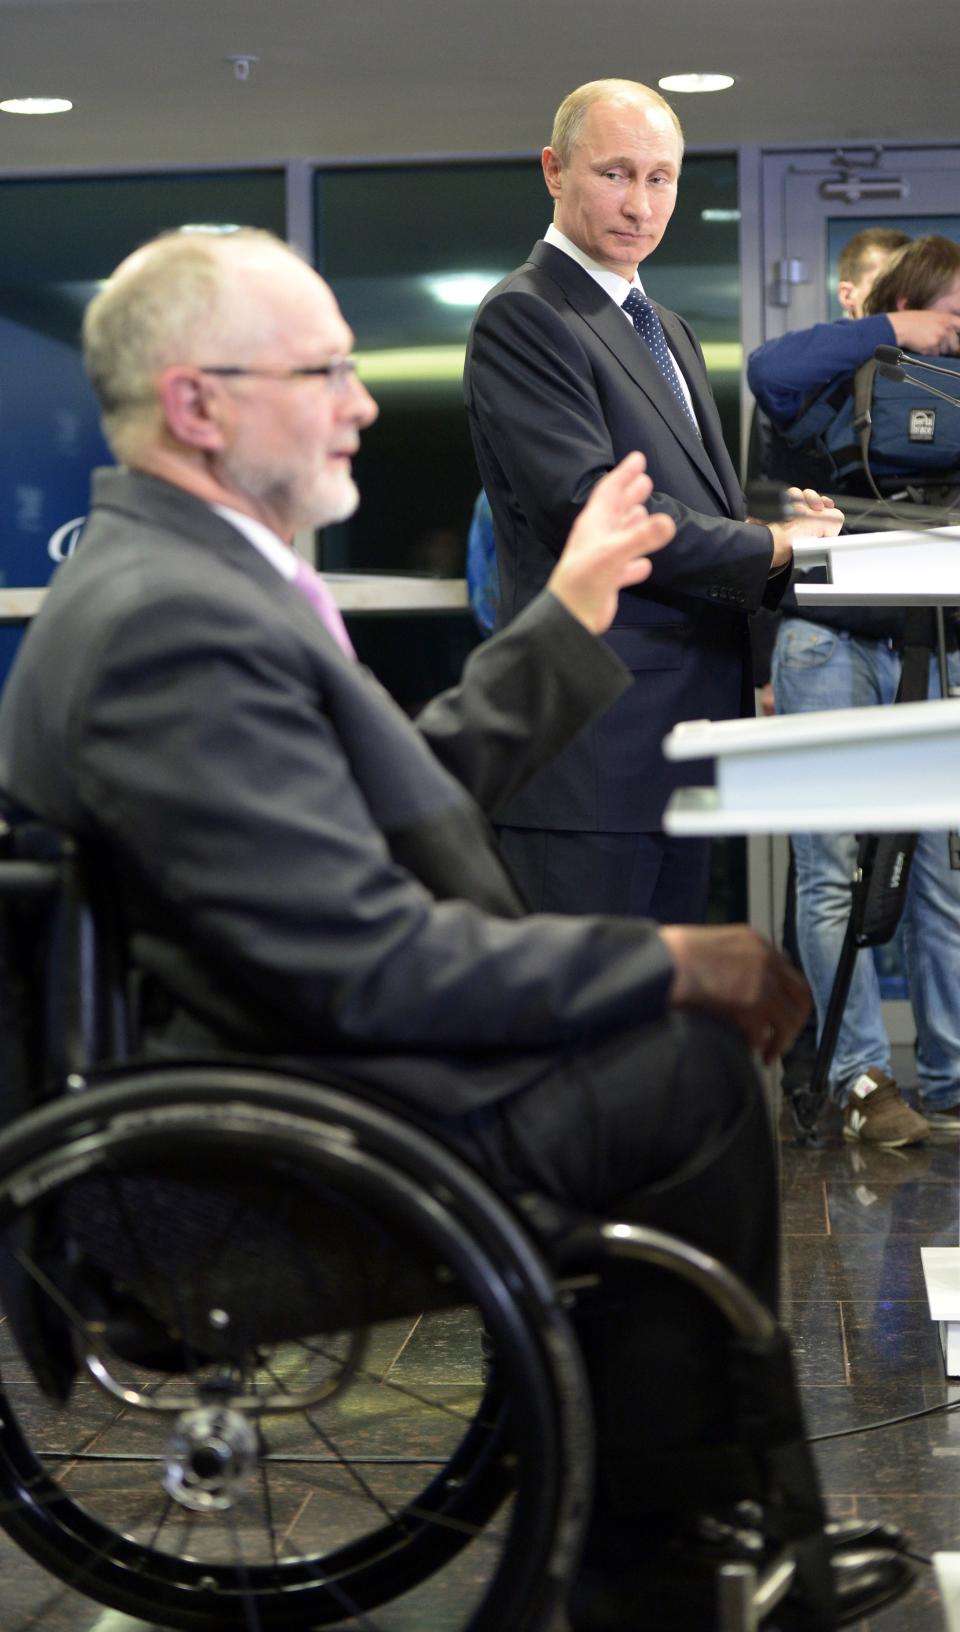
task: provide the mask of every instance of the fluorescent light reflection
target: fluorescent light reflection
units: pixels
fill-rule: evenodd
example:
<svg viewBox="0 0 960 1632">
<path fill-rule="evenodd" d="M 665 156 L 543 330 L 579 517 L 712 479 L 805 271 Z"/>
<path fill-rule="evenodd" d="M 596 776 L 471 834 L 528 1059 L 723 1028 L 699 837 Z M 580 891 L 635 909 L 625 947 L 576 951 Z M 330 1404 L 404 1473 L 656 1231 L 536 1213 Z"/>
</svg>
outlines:
<svg viewBox="0 0 960 1632">
<path fill-rule="evenodd" d="M 374 351 L 359 351 L 354 354 L 359 376 L 369 386 L 375 385 L 460 382 L 464 370 L 465 350 L 464 345 L 453 345 L 398 348 Z M 739 373 L 744 359 L 740 342 L 713 341 L 705 343 L 702 347 L 708 371 L 713 374 Z"/>
<path fill-rule="evenodd" d="M 437 302 L 447 306 L 474 308 L 479 305 L 484 296 L 503 276 L 502 272 L 480 272 L 474 271 L 431 277 L 425 280 L 426 287 Z"/>
<path fill-rule="evenodd" d="M 15 114 L 35 116 L 63 113 L 72 110 L 73 106 L 71 101 L 59 98 L 27 97 L 29 98 L 13 98 L 0 101 L 0 111 Z"/>
</svg>

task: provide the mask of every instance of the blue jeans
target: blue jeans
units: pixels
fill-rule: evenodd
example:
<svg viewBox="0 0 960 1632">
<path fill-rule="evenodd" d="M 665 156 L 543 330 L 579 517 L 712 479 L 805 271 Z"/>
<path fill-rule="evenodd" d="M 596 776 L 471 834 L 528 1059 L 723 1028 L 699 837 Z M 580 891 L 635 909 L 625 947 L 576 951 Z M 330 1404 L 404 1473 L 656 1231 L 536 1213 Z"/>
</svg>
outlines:
<svg viewBox="0 0 960 1632">
<path fill-rule="evenodd" d="M 907 980 L 917 1031 L 917 1064 L 921 1103 L 933 1111 L 960 1104 L 960 873 L 950 868 L 946 834 L 926 833 L 919 835 L 905 899 L 901 930 Z M 900 656 L 883 642 L 853 636 L 805 619 L 786 618 L 780 626 L 773 658 L 773 681 L 777 712 L 789 713 L 893 703 L 900 676 Z M 792 835 L 797 877 L 797 932 L 802 962 L 816 1002 L 818 1029 L 822 1027 L 850 910 L 850 886 L 858 844 L 853 834 L 796 834 Z M 831 1070 L 831 1094 L 844 1105 L 854 1080 L 871 1066 L 891 1071 L 891 1049 L 881 1017 L 881 998 L 872 953 L 865 949 L 858 954 Z M 960 686 L 960 655 L 949 655 L 950 688 Z M 929 697 L 940 696 L 938 668 L 931 659 Z"/>
</svg>

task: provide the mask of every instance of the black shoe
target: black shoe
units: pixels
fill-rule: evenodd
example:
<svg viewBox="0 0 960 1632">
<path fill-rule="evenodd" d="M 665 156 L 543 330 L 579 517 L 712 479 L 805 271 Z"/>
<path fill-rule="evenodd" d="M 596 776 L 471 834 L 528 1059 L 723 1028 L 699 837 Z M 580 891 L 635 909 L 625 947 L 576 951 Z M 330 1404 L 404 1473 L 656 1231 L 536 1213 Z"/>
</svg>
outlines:
<svg viewBox="0 0 960 1632">
<path fill-rule="evenodd" d="M 824 1532 L 831 1554 L 841 1551 L 872 1549 L 878 1548 L 896 1552 L 904 1551 L 908 1544 L 908 1539 L 895 1524 L 885 1521 L 873 1521 L 850 1518 L 829 1520 L 824 1527 Z"/>
<path fill-rule="evenodd" d="M 868 1550 L 876 1548 L 899 1552 L 907 1549 L 908 1539 L 900 1528 L 891 1522 L 848 1518 L 827 1520 L 822 1529 L 830 1555 L 844 1550 Z M 758 1504 L 750 1501 L 738 1504 L 731 1510 L 731 1517 L 738 1529 L 764 1531 L 764 1509 Z"/>
<path fill-rule="evenodd" d="M 677 1546 L 671 1559 L 661 1554 L 624 1572 L 582 1570 L 569 1597 L 568 1615 L 571 1632 L 701 1632 L 715 1623 L 718 1606 L 717 1572 L 723 1562 L 749 1562 L 763 1568 L 754 1547 L 738 1541 L 724 1558 L 710 1548 L 709 1555 Z M 823 1632 L 855 1622 L 904 1594 L 915 1579 L 915 1567 L 899 1552 L 879 1548 L 834 1552 L 828 1560 L 834 1598 L 833 1614 L 815 1612 L 788 1597 L 772 1611 L 770 1620 L 763 1623 L 764 1632 Z"/>
<path fill-rule="evenodd" d="M 838 1627 L 851 1624 L 898 1598 L 910 1588 L 916 1576 L 915 1566 L 902 1553 L 876 1548 L 862 1551 L 841 1551 L 833 1554 L 830 1561 L 835 1595 Z"/>
</svg>

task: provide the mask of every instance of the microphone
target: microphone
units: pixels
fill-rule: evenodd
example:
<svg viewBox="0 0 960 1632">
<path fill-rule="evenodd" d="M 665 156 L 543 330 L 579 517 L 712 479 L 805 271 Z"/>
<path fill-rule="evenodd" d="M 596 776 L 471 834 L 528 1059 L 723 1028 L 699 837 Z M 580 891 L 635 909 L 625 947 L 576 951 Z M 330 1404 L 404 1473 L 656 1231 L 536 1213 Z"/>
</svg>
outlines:
<svg viewBox="0 0 960 1632">
<path fill-rule="evenodd" d="M 901 348 L 882 345 L 875 348 L 874 358 L 880 365 L 897 366 L 907 359 L 912 366 L 946 375 L 956 383 L 958 379 L 958 369 L 951 369 L 932 363 L 913 353 L 906 354 Z M 896 378 L 897 375 L 884 375 L 889 378 Z M 882 366 L 880 372 L 885 372 Z"/>
<path fill-rule="evenodd" d="M 908 383 L 920 390 L 936 397 L 956 408 L 960 408 L 960 397 L 953 396 L 934 386 L 907 373 L 904 369 L 887 364 L 881 363 L 877 370 L 885 377 L 895 381 Z M 955 382 L 959 379 L 957 375 L 946 369 L 940 372 L 948 373 Z"/>
</svg>

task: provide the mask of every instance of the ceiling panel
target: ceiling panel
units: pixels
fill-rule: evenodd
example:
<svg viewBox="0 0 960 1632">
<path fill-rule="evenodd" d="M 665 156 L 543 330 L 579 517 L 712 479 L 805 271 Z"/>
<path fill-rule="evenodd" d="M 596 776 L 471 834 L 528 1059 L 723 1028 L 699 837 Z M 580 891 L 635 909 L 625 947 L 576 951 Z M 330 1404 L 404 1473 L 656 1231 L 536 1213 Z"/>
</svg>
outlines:
<svg viewBox="0 0 960 1632">
<path fill-rule="evenodd" d="M 956 0 L 927 0 L 905 20 L 900 0 L 808 0 L 800 7 L 769 0 L 680 0 L 659 14 L 626 0 L 483 0 L 482 5 L 461 0 L 0 0 L 0 96 L 55 94 L 73 99 L 75 112 L 52 120 L 0 115 L 0 170 L 273 161 L 279 158 L 442 153 L 529 152 L 544 144 L 555 105 L 575 83 L 611 73 L 654 82 L 661 73 L 693 68 L 726 70 L 738 80 L 730 93 L 674 99 L 690 141 L 698 146 L 867 139 L 957 139 L 957 120 L 948 80 L 937 67 L 956 42 Z M 240 52 L 259 56 L 246 81 L 236 79 L 228 58 Z"/>
</svg>

